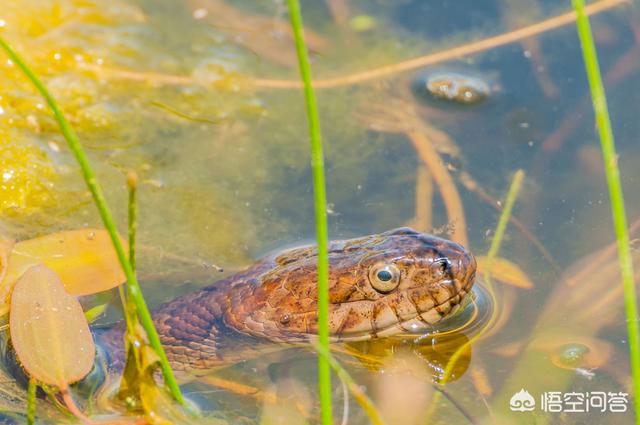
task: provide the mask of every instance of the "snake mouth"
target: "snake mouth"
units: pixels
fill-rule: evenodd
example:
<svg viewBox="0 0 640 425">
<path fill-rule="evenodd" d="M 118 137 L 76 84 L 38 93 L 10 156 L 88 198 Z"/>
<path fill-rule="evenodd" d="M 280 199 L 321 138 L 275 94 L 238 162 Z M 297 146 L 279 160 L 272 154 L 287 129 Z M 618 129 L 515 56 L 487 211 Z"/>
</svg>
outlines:
<svg viewBox="0 0 640 425">
<path fill-rule="evenodd" d="M 368 322 L 368 328 L 351 331 L 347 329 L 339 329 L 331 335 L 330 339 L 334 342 L 344 342 L 359 341 L 391 336 L 402 333 L 420 333 L 433 331 L 438 323 L 454 315 L 464 302 L 473 285 L 473 277 L 459 286 L 450 281 L 441 283 L 442 287 L 459 288 L 454 294 L 436 303 L 430 303 L 427 308 L 420 308 L 421 303 L 415 301 L 410 292 L 403 295 L 405 300 L 409 302 L 412 311 L 408 312 L 406 308 L 402 312 L 397 308 L 392 307 L 392 304 L 385 300 L 379 300 L 380 305 L 376 306 L 374 302 L 368 302 L 371 304 L 370 311 L 372 312 Z M 384 309 L 394 315 L 382 317 L 376 316 L 373 312 L 377 309 Z M 392 316 L 393 320 L 389 320 Z"/>
</svg>

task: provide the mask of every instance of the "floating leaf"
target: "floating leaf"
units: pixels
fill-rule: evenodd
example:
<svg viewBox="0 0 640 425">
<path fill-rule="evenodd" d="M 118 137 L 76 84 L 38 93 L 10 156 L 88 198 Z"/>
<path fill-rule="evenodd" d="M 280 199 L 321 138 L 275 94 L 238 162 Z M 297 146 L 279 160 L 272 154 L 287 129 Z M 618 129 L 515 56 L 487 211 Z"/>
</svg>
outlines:
<svg viewBox="0 0 640 425">
<path fill-rule="evenodd" d="M 18 280 L 12 293 L 10 317 L 10 334 L 18 359 L 29 374 L 40 382 L 62 388 L 81 379 L 91 370 L 95 355 L 95 348 L 88 324 L 78 300 L 67 293 L 58 275 L 45 265 L 36 265 L 29 268 Z"/>
<path fill-rule="evenodd" d="M 27 269 L 36 264 L 44 264 L 60 276 L 67 292 L 73 295 L 88 295 L 107 290 L 124 283 L 126 279 L 122 271 L 110 238 L 106 230 L 90 229 L 83 229 L 56 233 L 37 238 L 19 242 L 15 244 L 8 259 L 8 267 L 0 289 L 0 295 L 6 300 L 15 282 Z"/>
<path fill-rule="evenodd" d="M 519 266 L 510 261 L 499 257 L 492 259 L 491 276 L 496 280 L 503 283 L 520 288 L 527 289 L 533 288 L 533 283 Z M 480 276 L 486 271 L 487 263 L 487 257 L 476 257 L 478 267 L 478 271 Z"/>
</svg>

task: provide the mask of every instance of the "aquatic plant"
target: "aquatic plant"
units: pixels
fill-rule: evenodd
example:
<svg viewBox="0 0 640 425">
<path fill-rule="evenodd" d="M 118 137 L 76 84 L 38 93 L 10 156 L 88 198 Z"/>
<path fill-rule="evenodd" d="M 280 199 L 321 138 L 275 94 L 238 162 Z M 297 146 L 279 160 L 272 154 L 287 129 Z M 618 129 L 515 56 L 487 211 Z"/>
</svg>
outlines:
<svg viewBox="0 0 640 425">
<path fill-rule="evenodd" d="M 329 328 L 328 317 L 329 311 L 328 274 L 328 243 L 326 190 L 321 132 L 317 107 L 314 91 L 311 81 L 311 72 L 305 44 L 303 25 L 299 4 L 297 0 L 288 0 L 289 12 L 297 51 L 301 79 L 304 85 L 305 101 L 311 146 L 311 163 L 313 178 L 316 231 L 318 259 L 317 275 L 318 333 L 320 348 L 328 353 L 329 347 Z M 321 416 L 323 425 L 332 424 L 331 383 L 330 365 L 327 357 L 320 355 L 318 359 L 318 377 L 320 392 Z"/>
<path fill-rule="evenodd" d="M 618 255 L 624 292 L 624 300 L 629 346 L 631 370 L 633 383 L 636 417 L 636 424 L 640 424 L 640 345 L 637 306 L 633 266 L 628 235 L 624 199 L 618 166 L 618 159 L 608 109 L 606 97 L 599 66 L 596 48 L 588 18 L 585 13 L 584 0 L 571 0 L 577 15 L 576 23 L 588 79 L 601 147 L 611 206 L 612 217 L 618 248 Z"/>
<path fill-rule="evenodd" d="M 524 170 L 517 170 L 513 177 L 505 199 L 504 206 L 500 215 L 486 258 L 484 270 L 482 274 L 489 295 L 494 306 L 497 302 L 492 277 L 492 269 L 499 252 L 509 220 L 511 216 L 513 207 L 519 194 L 525 175 Z M 472 345 L 479 341 L 487 331 L 491 329 L 497 320 L 497 311 L 493 310 L 489 319 L 482 327 L 480 331 L 457 349 L 450 358 L 446 365 L 441 383 L 446 383 L 451 379 L 454 368 L 458 361 Z M 433 398 L 427 418 L 432 418 L 441 392 L 437 392 Z"/>
<path fill-rule="evenodd" d="M 34 378 L 30 378 L 28 383 L 27 406 L 27 425 L 33 425 L 35 422 L 36 400 L 37 381 Z"/>
<path fill-rule="evenodd" d="M 386 425 L 381 415 L 373 402 L 358 384 L 354 381 L 350 375 L 331 354 L 327 348 L 316 343 L 315 347 L 321 357 L 326 359 L 330 366 L 353 395 L 362 408 L 367 414 L 370 420 L 373 425 Z"/>
<path fill-rule="evenodd" d="M 135 302 L 141 323 L 148 335 L 150 343 L 160 358 L 160 363 L 166 385 L 172 394 L 181 404 L 186 404 L 162 346 L 157 332 L 154 326 L 150 313 L 134 272 L 119 237 L 113 218 L 105 200 L 104 195 L 73 128 L 66 119 L 54 98 L 40 80 L 31 70 L 21 57 L 8 44 L 4 39 L 0 38 L 0 46 L 45 99 L 53 113 L 54 117 L 62 132 L 81 169 L 84 180 L 91 193 L 104 225 L 110 236 L 117 255 L 126 277 L 130 295 Z"/>
</svg>

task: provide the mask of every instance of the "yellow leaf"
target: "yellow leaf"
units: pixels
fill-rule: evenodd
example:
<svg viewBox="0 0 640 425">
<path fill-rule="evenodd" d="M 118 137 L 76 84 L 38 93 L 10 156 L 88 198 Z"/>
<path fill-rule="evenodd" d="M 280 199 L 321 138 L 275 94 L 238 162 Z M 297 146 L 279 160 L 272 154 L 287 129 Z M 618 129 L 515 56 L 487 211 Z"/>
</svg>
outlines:
<svg viewBox="0 0 640 425">
<path fill-rule="evenodd" d="M 12 342 L 18 358 L 27 372 L 40 382 L 62 388 L 83 378 L 91 370 L 95 355 L 95 348 L 88 324 L 78 300 L 67 293 L 58 275 L 44 265 L 36 265 L 29 268 L 18 280 L 12 293 L 10 317 L 10 333 Z"/>
<path fill-rule="evenodd" d="M 19 242 L 14 245 L 8 260 L 8 268 L 0 286 L 0 300 L 7 300 L 13 286 L 17 279 L 30 267 L 36 264 L 44 264 L 60 276 L 67 292 L 73 295 L 87 295 L 107 290 L 124 283 L 126 279 L 122 271 L 110 238 L 106 230 L 90 229 L 81 229 L 56 233 L 37 238 Z"/>
<path fill-rule="evenodd" d="M 497 257 L 492 260 L 491 275 L 494 279 L 500 282 L 520 288 L 526 289 L 530 289 L 534 286 L 532 282 L 519 266 L 510 261 L 499 257 Z M 478 267 L 478 271 L 480 276 L 486 271 L 487 263 L 487 257 L 476 257 Z"/>
</svg>

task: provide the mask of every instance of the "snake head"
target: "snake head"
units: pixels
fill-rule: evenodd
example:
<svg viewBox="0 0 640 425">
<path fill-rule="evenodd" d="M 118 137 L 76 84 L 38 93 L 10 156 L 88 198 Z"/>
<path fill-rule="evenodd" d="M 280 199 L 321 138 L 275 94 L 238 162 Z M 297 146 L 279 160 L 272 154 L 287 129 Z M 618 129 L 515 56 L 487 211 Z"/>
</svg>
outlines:
<svg viewBox="0 0 640 425">
<path fill-rule="evenodd" d="M 401 228 L 383 233 L 359 238 L 332 242 L 329 247 L 329 321 L 330 333 L 333 340 L 361 340 L 430 328 L 454 312 L 471 289 L 475 279 L 476 263 L 472 254 L 459 244 L 407 228 Z M 317 331 L 317 252 L 314 246 L 290 250 L 276 257 L 264 260 L 261 267 L 266 271 L 252 280 L 252 284 L 245 289 L 237 304 L 231 302 L 229 319 L 242 326 L 246 333 L 278 341 L 293 341 L 313 338 Z"/>
<path fill-rule="evenodd" d="M 385 336 L 407 331 L 418 331 L 432 328 L 443 319 L 453 314 L 464 298 L 470 291 L 475 279 L 476 265 L 474 257 L 461 245 L 438 237 L 418 232 L 409 228 L 401 228 L 380 234 L 376 240 L 354 240 L 347 244 L 350 248 L 359 245 L 361 254 L 356 268 L 357 273 L 338 275 L 331 286 L 331 304 L 330 327 L 335 339 L 354 340 Z"/>
</svg>

